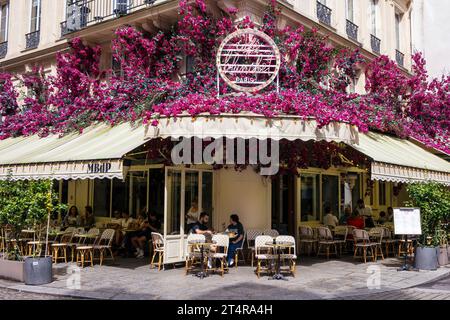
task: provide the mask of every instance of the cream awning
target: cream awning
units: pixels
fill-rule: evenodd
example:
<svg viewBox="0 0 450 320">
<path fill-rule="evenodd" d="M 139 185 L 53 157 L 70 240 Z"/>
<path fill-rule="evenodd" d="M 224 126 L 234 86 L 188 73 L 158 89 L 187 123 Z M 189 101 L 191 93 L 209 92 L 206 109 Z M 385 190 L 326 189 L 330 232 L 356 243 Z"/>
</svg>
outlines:
<svg viewBox="0 0 450 320">
<path fill-rule="evenodd" d="M 304 119 L 294 116 L 278 116 L 274 118 L 267 118 L 264 116 L 251 113 L 242 113 L 238 114 L 227 114 L 215 115 L 205 114 L 194 117 L 187 114 L 175 117 L 164 117 L 160 119 L 158 126 L 147 126 L 146 139 L 161 138 L 177 138 L 186 137 L 211 138 L 215 139 L 224 137 L 232 139 L 239 138 L 250 139 L 250 138 L 279 140 L 284 139 L 293 141 L 299 139 L 304 141 L 313 140 L 317 141 L 321 140 L 350 143 L 351 144 L 357 142 L 358 132 L 356 127 L 345 123 L 331 123 L 321 128 L 317 128 L 317 122 L 313 119 Z"/>
<path fill-rule="evenodd" d="M 435 181 L 443 184 L 450 185 L 450 163 L 443 159 L 429 152 L 410 141 L 382 134 L 370 132 L 366 134 L 359 134 L 359 143 L 351 145 L 354 148 L 363 153 L 372 159 L 371 168 L 371 179 L 376 180 L 410 183 L 415 182 Z"/>
<path fill-rule="evenodd" d="M 144 138 L 144 125 L 133 127 L 129 122 L 112 127 L 105 124 L 99 124 L 86 128 L 81 134 L 74 133 L 63 136 L 53 135 L 42 138 L 35 136 L 11 138 L 0 141 L 0 179 L 5 179 L 10 175 L 13 180 L 28 179 L 42 179 L 46 178 L 57 179 L 67 179 L 124 178 L 123 156 L 127 153 L 145 143 Z"/>
</svg>

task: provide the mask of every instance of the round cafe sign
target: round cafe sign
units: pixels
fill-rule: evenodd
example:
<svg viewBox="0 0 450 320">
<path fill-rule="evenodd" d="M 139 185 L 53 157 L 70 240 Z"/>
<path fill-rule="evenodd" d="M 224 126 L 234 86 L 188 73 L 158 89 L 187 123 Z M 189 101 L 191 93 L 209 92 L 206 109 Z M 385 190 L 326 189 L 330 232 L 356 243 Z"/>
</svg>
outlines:
<svg viewBox="0 0 450 320">
<path fill-rule="evenodd" d="M 253 93 L 262 90 L 274 81 L 278 74 L 281 62 L 279 49 L 273 40 L 267 34 L 254 29 L 249 28 L 245 29 L 241 29 L 230 34 L 223 40 L 218 50 L 216 61 L 219 74 L 226 83 L 234 89 L 238 91 L 249 92 Z"/>
</svg>

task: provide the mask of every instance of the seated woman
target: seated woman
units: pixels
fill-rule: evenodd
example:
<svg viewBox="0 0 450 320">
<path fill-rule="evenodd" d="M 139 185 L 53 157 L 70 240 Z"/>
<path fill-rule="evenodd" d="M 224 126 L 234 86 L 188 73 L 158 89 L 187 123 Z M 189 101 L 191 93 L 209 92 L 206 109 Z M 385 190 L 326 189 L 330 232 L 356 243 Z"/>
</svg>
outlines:
<svg viewBox="0 0 450 320">
<path fill-rule="evenodd" d="M 383 211 L 381 211 L 379 215 L 378 224 L 385 224 L 383 223 L 387 222 L 386 213 Z"/>
<path fill-rule="evenodd" d="M 159 232 L 161 227 L 161 223 L 157 218 L 155 212 L 150 212 L 148 218 L 141 222 L 139 229 L 131 238 L 131 243 L 136 250 L 136 258 L 144 258 L 144 250 L 145 244 L 149 242 L 151 238 L 151 232 Z"/>
<path fill-rule="evenodd" d="M 235 233 L 235 237 L 229 239 L 228 256 L 227 255 L 228 266 L 231 267 L 234 263 L 234 259 L 236 251 L 236 249 L 241 247 L 243 242 L 244 236 L 244 228 L 242 224 L 239 220 L 239 216 L 235 214 L 231 214 L 233 215 L 230 215 L 230 224 L 227 229 L 229 232 L 233 232 Z"/>
<path fill-rule="evenodd" d="M 63 227 L 67 228 L 68 227 L 78 227 L 81 225 L 81 221 L 79 216 L 78 209 L 76 206 L 72 206 L 69 210 L 63 221 Z"/>
<path fill-rule="evenodd" d="M 90 228 L 95 227 L 95 216 L 94 218 L 93 210 L 91 206 L 86 206 L 85 209 L 85 215 L 83 224 L 85 228 Z"/>
</svg>

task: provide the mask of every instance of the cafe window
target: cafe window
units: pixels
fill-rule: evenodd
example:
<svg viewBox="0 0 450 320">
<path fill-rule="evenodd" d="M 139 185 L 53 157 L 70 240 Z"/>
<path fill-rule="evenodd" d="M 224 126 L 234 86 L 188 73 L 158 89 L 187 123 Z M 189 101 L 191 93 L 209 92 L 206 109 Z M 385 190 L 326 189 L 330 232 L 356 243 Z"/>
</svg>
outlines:
<svg viewBox="0 0 450 320">
<path fill-rule="evenodd" d="M 165 193 L 164 177 L 165 173 L 163 168 L 149 169 L 149 211 L 155 212 L 157 216 L 161 219 L 163 219 L 164 213 L 164 191 Z"/>
<path fill-rule="evenodd" d="M 384 182 L 380 181 L 378 184 L 379 205 L 381 206 L 385 206 L 387 202 L 386 199 L 386 182 Z"/>
<path fill-rule="evenodd" d="M 301 193 L 301 221 L 320 221 L 320 174 L 302 174 L 301 178 Z"/>
<path fill-rule="evenodd" d="M 282 231 L 283 235 L 287 233 L 288 218 L 288 214 L 290 210 L 289 205 L 289 176 L 285 175 L 280 175 L 272 181 L 272 228 Z"/>
<path fill-rule="evenodd" d="M 131 179 L 132 199 L 130 208 L 130 212 L 131 216 L 136 217 L 141 213 L 147 211 L 147 180 L 148 174 L 145 170 L 141 172 L 133 172 L 131 175 Z"/>
<path fill-rule="evenodd" d="M 110 204 L 111 194 L 111 180 L 107 179 L 95 179 L 93 183 L 94 184 L 93 197 L 94 195 L 93 207 L 93 211 L 95 216 L 100 217 L 110 217 L 110 208 L 111 202 Z"/>
<path fill-rule="evenodd" d="M 112 180 L 112 212 L 117 211 L 121 213 L 124 212 L 128 212 L 129 202 L 129 193 L 130 180 L 128 176 L 125 181 L 116 178 Z"/>
<path fill-rule="evenodd" d="M 167 175 L 167 213 L 167 217 L 165 222 L 167 227 L 167 234 L 171 235 L 175 235 L 180 234 L 181 218 L 180 220 L 181 212 L 181 195 L 181 184 L 182 178 L 181 171 L 169 169 Z"/>
<path fill-rule="evenodd" d="M 204 171 L 202 174 L 202 211 L 207 212 L 210 216 L 210 224 L 212 227 L 213 215 L 213 205 L 212 201 L 213 197 L 213 173 L 211 172 Z"/>
</svg>

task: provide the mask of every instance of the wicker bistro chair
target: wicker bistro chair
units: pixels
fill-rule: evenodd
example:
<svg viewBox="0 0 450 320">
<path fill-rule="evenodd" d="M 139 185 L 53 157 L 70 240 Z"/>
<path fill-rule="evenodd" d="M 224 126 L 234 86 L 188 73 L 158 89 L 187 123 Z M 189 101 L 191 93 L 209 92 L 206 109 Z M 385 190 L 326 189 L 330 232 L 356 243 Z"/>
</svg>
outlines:
<svg viewBox="0 0 450 320">
<path fill-rule="evenodd" d="M 266 235 L 261 235 L 256 237 L 255 242 L 255 257 L 257 261 L 256 274 L 259 279 L 261 271 L 265 271 L 269 272 L 271 269 L 271 262 L 275 259 L 275 255 L 273 253 L 272 246 L 268 246 L 266 243 L 273 242 L 273 237 Z M 263 266 L 265 262 L 266 266 Z"/>
<path fill-rule="evenodd" d="M 54 243 L 51 245 L 53 262 L 57 263 L 59 259 L 64 259 L 65 263 L 67 263 L 67 249 L 70 245 L 72 242 L 73 236 L 73 232 L 65 232 L 61 237 L 60 242 L 58 243 Z M 61 257 L 59 254 L 62 253 Z"/>
<path fill-rule="evenodd" d="M 164 238 L 161 233 L 152 232 L 151 234 L 153 250 L 153 253 L 151 261 L 150 267 L 153 268 L 156 255 L 158 255 L 158 271 L 160 271 L 163 264 L 164 253 L 165 243 Z"/>
<path fill-rule="evenodd" d="M 112 245 L 114 238 L 115 234 L 115 230 L 113 229 L 105 229 L 96 243 L 95 242 L 93 246 L 93 251 L 95 254 L 95 251 L 99 251 L 99 258 L 100 266 L 102 265 L 103 261 L 105 258 L 105 254 L 106 252 L 106 257 L 109 251 L 110 257 L 114 264 L 114 256 L 112 250 Z"/>
<path fill-rule="evenodd" d="M 253 268 L 253 264 L 255 255 L 255 241 L 256 237 L 261 235 L 264 233 L 260 230 L 252 229 L 250 229 L 246 231 L 246 235 L 245 236 L 247 244 L 247 247 L 249 251 L 249 255 L 251 255 L 251 265 Z"/>
<path fill-rule="evenodd" d="M 392 236 L 392 233 L 390 229 L 386 227 L 382 227 L 383 231 L 383 236 L 382 243 L 384 244 L 385 252 L 385 256 L 388 257 L 390 253 L 394 255 L 395 255 L 396 251 L 396 245 L 398 241 L 398 239 L 394 239 Z"/>
<path fill-rule="evenodd" d="M 229 239 L 228 235 L 216 234 L 218 235 L 213 235 L 212 240 L 215 249 L 213 253 L 212 250 L 208 255 L 208 257 L 213 259 L 214 260 L 219 260 L 221 264 L 221 266 L 222 267 L 213 269 L 215 271 L 220 271 L 221 273 L 222 278 L 226 270 L 228 271 L 227 259 L 229 243 Z"/>
<path fill-rule="evenodd" d="M 352 253 L 353 251 L 354 242 L 353 235 L 353 230 L 357 229 L 356 228 L 355 226 L 347 225 L 347 242 L 346 246 L 348 249 L 349 247 Z"/>
<path fill-rule="evenodd" d="M 359 229 L 355 229 L 354 231 L 353 229 L 354 247 L 354 258 L 363 258 L 365 264 L 367 261 L 367 253 L 369 249 L 370 251 L 373 262 L 374 260 L 375 262 L 374 247 L 378 244 L 370 241 L 369 233 L 365 230 Z M 362 256 L 357 256 L 357 253 L 362 251 Z"/>
<path fill-rule="evenodd" d="M 75 249 L 76 255 L 76 260 L 77 264 L 81 263 L 82 267 L 84 267 L 84 262 L 86 258 L 91 261 L 91 266 L 93 266 L 94 255 L 95 251 L 95 246 L 97 245 L 97 241 L 103 241 L 100 236 L 100 240 L 99 238 L 100 230 L 97 228 L 91 228 L 88 232 L 84 232 L 84 228 L 75 228 L 75 233 L 78 234 L 87 235 L 84 237 L 80 237 L 77 244 L 71 244 L 72 250 L 72 255 Z M 103 259 L 103 252 L 101 252 L 100 265 L 102 265 Z"/>
<path fill-rule="evenodd" d="M 296 261 L 297 257 L 296 252 L 296 245 L 295 238 L 291 236 L 286 235 L 283 235 L 276 237 L 276 242 L 279 243 L 290 243 L 290 245 L 284 248 L 281 254 L 281 260 L 283 261 L 283 265 L 285 265 L 286 260 L 288 263 L 289 271 L 295 278 L 296 265 Z"/>
<path fill-rule="evenodd" d="M 189 234 L 187 238 L 187 250 L 185 270 L 186 270 L 186 275 L 191 271 L 192 271 L 197 261 L 202 265 L 203 265 L 204 261 L 200 261 L 201 259 L 201 248 L 196 244 L 198 243 L 202 243 L 206 242 L 206 238 L 204 235 L 200 234 Z M 206 257 L 206 255 L 203 256 Z"/>
<path fill-rule="evenodd" d="M 334 241 L 338 244 L 339 248 L 339 252 L 341 256 L 342 255 L 343 249 L 343 247 L 346 248 L 347 242 L 348 230 L 347 226 L 336 226 L 334 229 Z"/>
<path fill-rule="evenodd" d="M 382 260 L 384 260 L 383 250 L 383 241 L 382 243 L 384 232 L 383 228 L 379 227 L 374 227 L 369 230 L 369 237 L 374 244 L 375 252 L 374 250 L 375 260 L 375 262 L 379 256 Z"/>
<path fill-rule="evenodd" d="M 309 226 L 299 226 L 299 253 L 303 250 L 301 249 L 306 249 L 306 251 L 310 256 L 312 251 L 316 249 L 318 243 L 318 239 L 314 237 L 314 233 L 313 229 Z"/>
<path fill-rule="evenodd" d="M 327 227 L 317 227 L 319 239 L 318 241 L 318 245 L 317 256 L 324 255 L 326 255 L 327 259 L 329 259 L 330 253 L 330 248 L 333 247 L 334 249 L 334 253 L 337 258 L 338 254 L 337 249 L 338 242 L 334 240 L 331 232 L 329 228 Z M 320 251 L 323 247 L 325 250 L 325 252 Z"/>
</svg>

